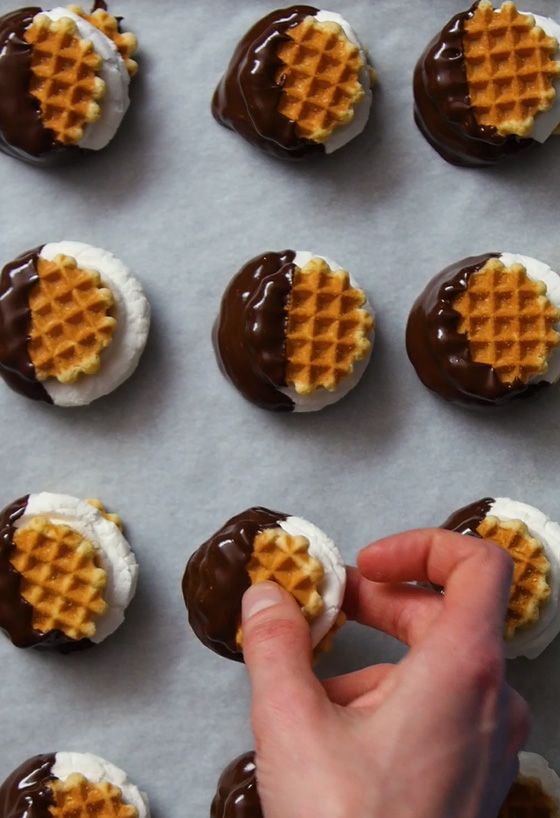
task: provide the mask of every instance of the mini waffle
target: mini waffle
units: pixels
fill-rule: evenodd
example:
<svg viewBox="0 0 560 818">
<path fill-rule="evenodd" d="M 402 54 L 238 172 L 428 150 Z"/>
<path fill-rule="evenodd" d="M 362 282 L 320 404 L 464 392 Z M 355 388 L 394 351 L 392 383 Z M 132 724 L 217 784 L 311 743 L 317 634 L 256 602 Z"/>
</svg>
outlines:
<svg viewBox="0 0 560 818">
<path fill-rule="evenodd" d="M 554 81 L 560 73 L 560 62 L 551 59 L 559 46 L 553 37 L 548 37 L 531 15 L 519 13 L 513 2 L 504 2 L 499 11 L 495 12 L 489 0 L 482 0 L 464 26 L 463 43 L 470 103 L 479 125 L 495 127 L 501 135 L 513 134 L 523 137 L 529 136 L 537 114 L 550 108 L 556 95 Z"/>
<path fill-rule="evenodd" d="M 20 594 L 33 608 L 32 624 L 34 629 L 42 633 L 59 630 L 72 639 L 90 638 L 96 633 L 95 617 L 104 614 L 107 608 L 103 593 L 107 580 L 106 572 L 99 565 L 95 547 L 77 531 L 63 524 L 53 524 L 45 517 L 35 517 L 26 525 L 16 530 L 13 539 L 14 548 L 10 558 L 11 564 L 21 576 Z"/>
<path fill-rule="evenodd" d="M 287 361 L 286 383 L 302 395 L 307 395 L 322 387 L 333 392 L 342 379 L 351 373 L 356 362 L 366 357 L 372 347 L 368 336 L 373 328 L 373 318 L 363 307 L 367 299 L 363 291 L 351 286 L 348 273 L 342 270 L 332 271 L 323 259 L 314 258 L 302 269 L 296 268 L 287 307 L 286 352 Z"/>
<path fill-rule="evenodd" d="M 116 320 L 107 314 L 114 304 L 111 291 L 101 285 L 99 272 L 78 268 L 75 260 L 68 256 L 58 255 L 51 261 L 42 258 L 38 260 L 38 281 L 30 292 L 31 325 L 28 349 L 37 379 L 41 381 L 53 376 L 62 383 L 74 383 L 81 374 L 95 374 L 101 366 L 100 353 L 111 342 Z"/>
<path fill-rule="evenodd" d="M 513 784 L 497 818 L 560 818 L 560 807 L 543 789 L 538 779 L 519 777 Z"/>
<path fill-rule="evenodd" d="M 96 9 L 90 14 L 86 13 L 79 5 L 67 5 L 68 10 L 81 17 L 97 28 L 110 39 L 113 41 L 119 52 L 125 62 L 129 75 L 132 76 L 137 73 L 138 67 L 137 62 L 131 58 L 137 49 L 138 45 L 136 36 L 129 32 L 120 32 L 118 20 L 105 10 L 100 8 Z"/>
<path fill-rule="evenodd" d="M 54 804 L 49 807 L 50 814 L 55 818 L 137 818 L 138 811 L 133 805 L 125 803 L 120 788 L 107 781 L 102 781 L 98 783 L 92 783 L 79 773 L 73 773 L 63 781 L 55 779 L 48 783 L 54 797 Z"/>
<path fill-rule="evenodd" d="M 551 589 L 548 583 L 550 564 L 545 555 L 543 545 L 531 535 L 526 525 L 520 520 L 504 521 L 488 515 L 478 526 L 477 533 L 482 537 L 495 543 L 508 552 L 513 559 L 514 567 L 513 577 L 506 619 L 505 632 L 506 639 L 511 639 L 519 629 L 535 623 L 539 618 L 542 607 L 550 597 Z"/>
<path fill-rule="evenodd" d="M 546 297 L 546 284 L 530 279 L 524 267 L 519 263 L 506 268 L 502 262 L 495 258 L 489 260 L 481 269 L 470 276 L 467 289 L 453 302 L 453 308 L 461 317 L 457 330 L 467 335 L 472 361 L 492 366 L 502 383 L 511 383 L 517 380 L 525 383 L 546 371 L 551 351 L 560 343 L 560 335 L 553 327 L 560 319 L 560 312 Z"/>
<path fill-rule="evenodd" d="M 320 614 L 323 609 L 323 601 L 318 589 L 324 575 L 323 565 L 309 554 L 309 541 L 304 536 L 292 536 L 280 528 L 270 528 L 261 532 L 255 537 L 252 554 L 247 569 L 252 584 L 267 581 L 276 582 L 289 592 L 300 605 L 304 614 L 308 620 L 312 620 Z M 238 648 L 242 647 L 242 633 L 239 627 L 237 634 Z"/>
<path fill-rule="evenodd" d="M 365 95 L 359 76 L 364 67 L 364 61 L 357 46 L 350 42 L 340 25 L 334 22 L 320 22 L 309 16 L 296 26 L 287 30 L 288 41 L 281 46 L 276 54 L 283 64 L 276 74 L 276 82 L 283 87 L 278 109 L 281 114 L 296 123 L 296 133 L 301 137 L 316 142 L 325 142 L 338 126 L 348 123 L 353 117 L 355 104 Z"/>
<path fill-rule="evenodd" d="M 38 14 L 24 34 L 25 41 L 32 46 L 30 94 L 39 101 L 42 122 L 45 128 L 53 131 L 56 140 L 63 144 L 76 144 L 82 139 L 85 125 L 99 119 L 101 112 L 98 102 L 105 93 L 105 83 L 96 73 L 102 65 L 102 58 L 95 52 L 91 41 L 79 39 L 75 22 L 69 18 L 62 18 L 56 21 L 51 20 L 45 15 Z"/>
</svg>

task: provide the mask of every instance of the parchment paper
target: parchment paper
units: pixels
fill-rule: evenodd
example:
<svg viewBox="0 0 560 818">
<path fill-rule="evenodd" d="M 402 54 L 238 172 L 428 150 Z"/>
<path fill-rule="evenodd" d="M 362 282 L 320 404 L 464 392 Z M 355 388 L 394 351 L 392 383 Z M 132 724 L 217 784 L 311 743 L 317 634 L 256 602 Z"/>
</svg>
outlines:
<svg viewBox="0 0 560 818">
<path fill-rule="evenodd" d="M 122 389 L 84 409 L 63 410 L 28 401 L 0 385 L 1 506 L 26 492 L 48 490 L 99 498 L 122 515 L 141 566 L 140 588 L 122 628 L 103 645 L 82 654 L 59 656 L 15 649 L 7 639 L 0 640 L 2 676 L 0 778 L 33 753 L 61 750 L 94 751 L 121 765 L 149 795 L 156 817 L 206 816 L 219 771 L 233 756 L 253 746 L 248 717 L 249 689 L 244 668 L 208 652 L 188 629 L 179 585 L 187 556 L 232 514 L 257 503 L 306 517 L 331 534 L 350 563 L 361 546 L 382 535 L 409 527 L 439 524 L 453 509 L 486 495 L 505 495 L 532 503 L 560 521 L 558 482 L 560 389 L 550 389 L 535 400 L 502 411 L 471 413 L 447 405 L 427 392 L 416 377 L 404 350 L 404 328 L 410 305 L 427 280 L 446 265 L 465 256 L 495 250 L 530 254 L 560 268 L 558 206 L 560 139 L 492 170 L 462 170 L 446 164 L 427 144 L 413 125 L 411 75 L 417 56 L 434 33 L 463 6 L 454 0 L 340 0 L 334 9 L 344 14 L 369 48 L 379 76 L 370 123 L 362 137 L 326 160 L 292 165 L 268 158 L 213 121 L 208 102 L 237 40 L 255 20 L 275 7 L 266 0 L 133 0 L 121 0 L 112 7 L 138 36 L 142 47 L 132 107 L 111 147 L 70 167 L 42 171 L 0 154 L 0 227 L 2 264 L 39 243 L 71 238 L 108 248 L 129 263 L 145 286 L 153 307 L 153 332 L 137 373 Z M 266 249 L 306 249 L 336 258 L 364 285 L 377 311 L 379 331 L 371 364 L 360 386 L 347 399 L 317 415 L 276 416 L 250 406 L 226 383 L 216 367 L 209 336 L 224 285 L 245 261 Z M 531 703 L 536 723 L 529 744 L 560 770 L 559 707 L 560 643 L 559 639 L 537 660 L 510 663 L 511 678 Z M 320 667 L 325 675 L 399 657 L 403 649 L 389 638 L 351 624 Z M 560 17 L 559 2 L 532 0 L 533 12 Z M 14 7 L 0 0 L 0 14 Z"/>
</svg>

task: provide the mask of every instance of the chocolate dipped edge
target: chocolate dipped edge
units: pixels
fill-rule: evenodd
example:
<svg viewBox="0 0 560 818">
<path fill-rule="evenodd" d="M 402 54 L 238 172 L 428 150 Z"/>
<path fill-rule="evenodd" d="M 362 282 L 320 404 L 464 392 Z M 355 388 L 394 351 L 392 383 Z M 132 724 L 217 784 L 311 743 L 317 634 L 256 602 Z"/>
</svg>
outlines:
<svg viewBox="0 0 560 818">
<path fill-rule="evenodd" d="M 17 520 L 24 514 L 30 495 L 25 495 L 9 505 L 0 512 L 0 627 L 16 647 L 25 648 L 53 649 L 65 653 L 90 647 L 94 644 L 87 638 L 76 640 L 69 637 L 60 630 L 54 629 L 45 633 L 35 630 L 32 625 L 33 607 L 20 595 L 21 575 L 10 562 L 10 555 L 14 547 L 13 539 Z"/>
<path fill-rule="evenodd" d="M 470 406 L 497 406 L 519 397 L 528 397 L 548 385 L 547 381 L 524 383 L 519 380 L 509 384 L 500 381 L 494 369 L 489 365 L 472 361 L 467 335 L 457 331 L 460 316 L 451 305 L 467 288 L 470 276 L 482 268 L 490 258 L 499 258 L 500 253 L 489 253 L 483 255 L 466 258 L 449 266 L 431 280 L 415 302 L 409 316 L 406 329 L 406 345 L 408 356 L 420 379 L 425 386 L 450 402 Z"/>
<path fill-rule="evenodd" d="M 286 361 L 285 348 L 286 305 L 292 287 L 295 253 L 292 249 L 279 252 L 268 252 L 254 258 L 245 264 L 228 285 L 223 296 L 219 313 L 214 326 L 212 338 L 217 361 L 222 372 L 247 400 L 262 408 L 274 411 L 294 411 L 294 401 L 278 389 L 285 384 Z"/>
<path fill-rule="evenodd" d="M 454 532 L 479 538 L 481 538 L 477 531 L 478 526 L 487 516 L 495 499 L 487 497 L 471 503 L 459 509 L 449 516 L 440 527 Z"/>
<path fill-rule="evenodd" d="M 479 125 L 471 105 L 463 49 L 463 36 L 464 24 L 473 15 L 478 2 L 468 10 L 455 15 L 428 45 L 418 61 L 414 73 L 414 116 L 417 125 L 427 140 L 446 161 L 459 166 L 471 167 L 491 165 L 508 156 L 519 152 L 535 144 L 534 140 L 517 137 L 513 135 L 501 136 L 494 127 Z"/>
<path fill-rule="evenodd" d="M 40 400 L 52 404 L 52 399 L 36 376 L 35 369 L 28 352 L 28 344 L 30 335 L 31 313 L 29 306 L 29 293 L 39 279 L 37 264 L 42 245 L 26 253 L 4 266 L 0 275 L 0 375 L 11 389 L 33 400 Z"/>
<path fill-rule="evenodd" d="M 275 79 L 283 64 L 276 56 L 282 43 L 289 41 L 287 30 L 298 25 L 308 16 L 315 16 L 319 10 L 313 6 L 296 5 L 285 9 L 275 10 L 254 24 L 237 45 L 227 69 L 216 89 L 212 101 L 212 114 L 220 124 L 238 133 L 252 144 L 277 157 L 297 159 L 312 153 L 321 154 L 325 152 L 324 145 L 297 136 L 295 123 L 279 113 L 278 108 L 282 92 L 282 84 L 277 84 Z"/>
<path fill-rule="evenodd" d="M 198 638 L 204 645 L 225 658 L 243 662 L 243 656 L 236 644 L 236 633 L 240 621 L 242 596 L 251 584 L 247 566 L 251 558 L 255 537 L 264 529 L 277 526 L 279 522 L 286 519 L 287 515 L 260 507 L 253 507 L 242 512 L 229 520 L 191 555 L 188 561 L 182 581 L 182 589 L 190 625 Z"/>
<path fill-rule="evenodd" d="M 53 794 L 48 783 L 56 778 L 51 772 L 56 760 L 55 754 L 41 754 L 29 758 L 16 768 L 5 780 L 0 786 L 0 815 L 4 818 L 52 818 L 50 808 L 55 803 Z"/>
<path fill-rule="evenodd" d="M 218 781 L 217 790 L 211 805 L 210 818 L 263 818 L 261 803 L 257 788 L 255 757 L 254 751 L 249 751 L 237 757 L 225 767 Z"/>
</svg>

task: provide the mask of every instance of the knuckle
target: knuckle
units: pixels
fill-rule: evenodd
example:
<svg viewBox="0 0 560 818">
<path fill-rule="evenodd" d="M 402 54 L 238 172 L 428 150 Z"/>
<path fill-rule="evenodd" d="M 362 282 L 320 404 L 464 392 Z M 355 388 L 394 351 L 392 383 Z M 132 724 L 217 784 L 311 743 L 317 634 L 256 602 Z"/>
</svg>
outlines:
<svg viewBox="0 0 560 818">
<path fill-rule="evenodd" d="M 478 641 L 473 650 L 467 665 L 467 679 L 473 687 L 479 688 L 481 692 L 487 690 L 495 690 L 501 687 L 504 681 L 505 673 L 505 663 L 503 645 L 498 639 L 487 638 L 483 641 Z"/>
</svg>

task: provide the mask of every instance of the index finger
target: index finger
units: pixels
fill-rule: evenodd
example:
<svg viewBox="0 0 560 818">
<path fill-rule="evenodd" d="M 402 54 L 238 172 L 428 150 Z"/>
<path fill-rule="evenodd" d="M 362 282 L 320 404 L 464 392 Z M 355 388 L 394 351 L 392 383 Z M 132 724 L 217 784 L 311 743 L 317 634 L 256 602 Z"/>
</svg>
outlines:
<svg viewBox="0 0 560 818">
<path fill-rule="evenodd" d="M 503 549 L 488 541 L 439 529 L 417 529 L 381 539 L 362 550 L 358 557 L 358 568 L 365 577 L 376 582 L 428 581 L 445 587 L 444 609 L 445 616 L 466 627 L 489 627 L 502 633 L 510 591 L 512 574 L 512 560 Z"/>
</svg>

